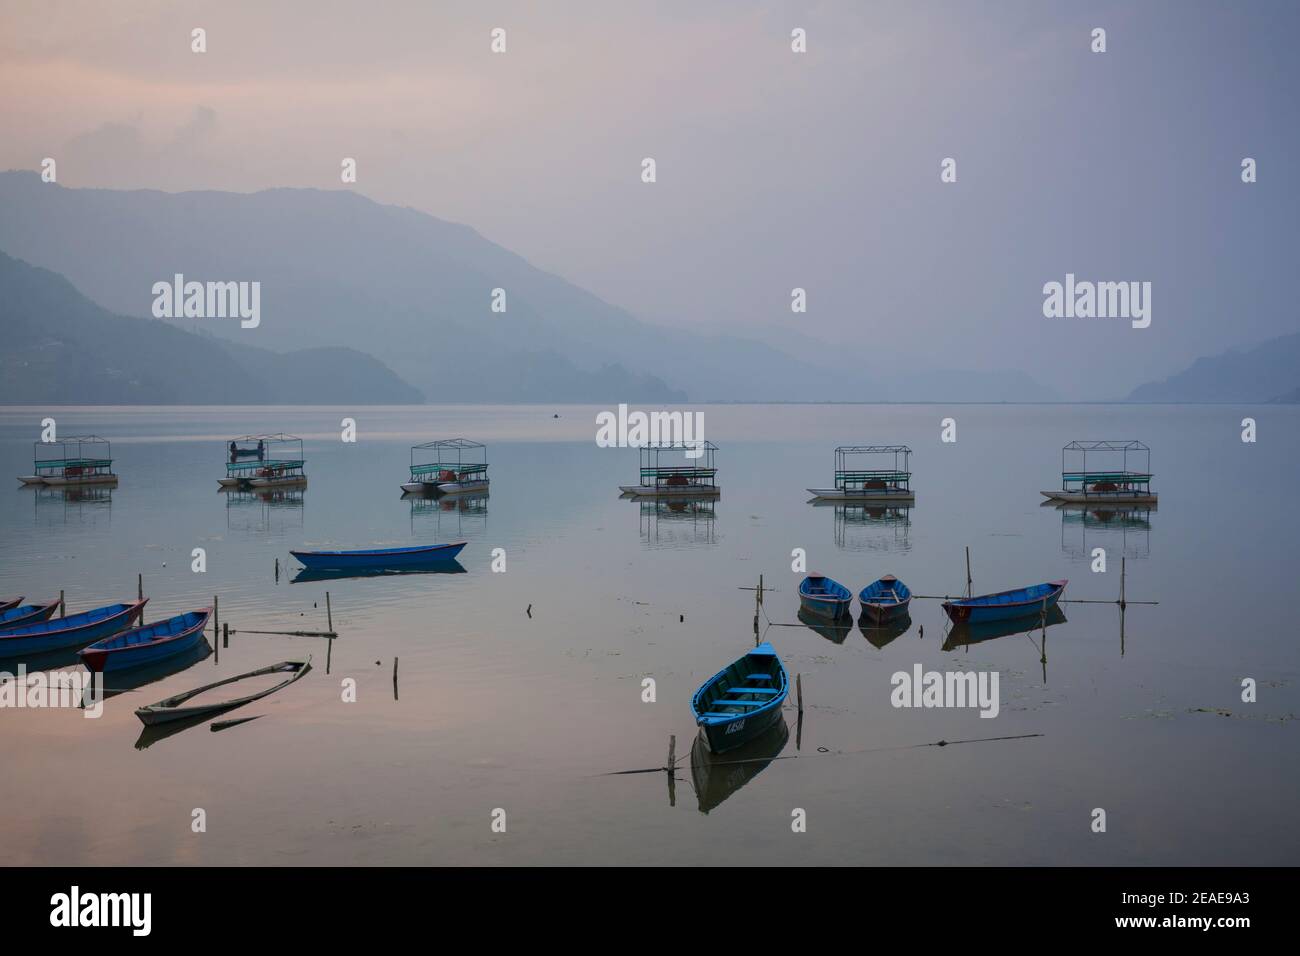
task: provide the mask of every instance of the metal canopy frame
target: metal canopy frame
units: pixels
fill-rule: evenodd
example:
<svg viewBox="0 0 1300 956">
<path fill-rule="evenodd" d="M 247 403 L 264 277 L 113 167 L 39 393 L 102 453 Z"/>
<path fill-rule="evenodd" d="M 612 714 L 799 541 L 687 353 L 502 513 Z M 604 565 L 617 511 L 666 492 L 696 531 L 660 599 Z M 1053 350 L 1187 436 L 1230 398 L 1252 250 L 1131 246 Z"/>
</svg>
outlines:
<svg viewBox="0 0 1300 956">
<path fill-rule="evenodd" d="M 413 481 L 424 475 L 447 470 L 454 471 L 458 478 L 477 475 L 485 477 L 488 466 L 486 459 L 486 445 L 464 438 L 454 438 L 425 442 L 411 447 L 410 475 Z M 416 454 L 422 452 L 432 452 L 431 456 L 427 454 Z M 417 462 L 417 457 L 424 459 L 432 459 Z M 456 457 L 452 461 L 452 452 Z"/>
<path fill-rule="evenodd" d="M 284 433 L 246 435 L 230 439 L 223 443 L 227 459 L 227 478 L 251 478 L 264 469 L 278 477 L 300 476 L 305 462 L 302 438 Z M 272 446 L 296 446 L 296 456 L 291 451 L 281 455 L 272 454 Z M 230 454 L 233 445 L 236 451 L 235 459 L 231 459 Z M 239 459 L 249 456 L 247 462 Z M 255 454 L 256 458 L 249 457 Z"/>
<path fill-rule="evenodd" d="M 639 472 L 641 485 L 653 484 L 656 488 L 667 487 L 716 488 L 716 458 L 717 446 L 709 441 L 683 442 L 653 443 L 639 446 Z M 661 455 L 666 452 L 672 455 L 680 452 L 684 460 L 691 463 L 683 465 L 661 465 Z M 701 453 L 698 458 L 684 458 L 687 451 Z"/>
<path fill-rule="evenodd" d="M 73 469 L 74 474 L 83 477 L 90 475 L 107 475 L 111 473 L 111 443 L 106 439 L 93 435 L 67 437 L 50 442 L 34 442 L 34 471 L 39 476 L 44 476 L 47 471 L 53 476 L 67 477 L 67 469 Z M 57 457 L 41 456 L 42 449 L 57 449 Z M 95 454 L 101 448 L 104 454 Z"/>
<path fill-rule="evenodd" d="M 884 482 L 886 486 L 893 486 L 901 490 L 910 491 L 910 457 L 912 450 L 907 445 L 858 445 L 854 446 L 840 446 L 835 449 L 834 487 L 839 491 L 864 491 L 868 482 Z M 847 465 L 849 457 L 865 455 L 893 455 L 893 469 L 850 469 Z"/>
<path fill-rule="evenodd" d="M 1150 447 L 1139 440 L 1103 440 L 1099 441 L 1072 441 L 1062 448 L 1062 488 L 1068 492 L 1091 493 L 1090 488 L 1100 484 L 1116 486 L 1117 490 L 1148 492 L 1152 474 L 1150 468 Z M 1088 458 L 1091 452 L 1095 464 L 1099 454 L 1109 465 L 1100 470 L 1088 468 Z M 1108 489 L 1097 494 L 1113 493 L 1114 489 Z M 1080 467 L 1073 469 L 1069 467 L 1073 461 Z M 1136 466 L 1140 463 L 1140 470 L 1131 469 L 1130 464 Z M 1112 464 L 1118 460 L 1120 468 L 1116 469 Z"/>
</svg>

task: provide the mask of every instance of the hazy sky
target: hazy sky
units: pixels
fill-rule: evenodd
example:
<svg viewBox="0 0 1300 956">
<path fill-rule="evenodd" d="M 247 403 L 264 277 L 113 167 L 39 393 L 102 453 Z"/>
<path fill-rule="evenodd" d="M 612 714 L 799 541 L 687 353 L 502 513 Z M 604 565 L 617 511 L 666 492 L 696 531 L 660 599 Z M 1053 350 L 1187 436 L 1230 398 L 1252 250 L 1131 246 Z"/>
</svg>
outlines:
<svg viewBox="0 0 1300 956">
<path fill-rule="evenodd" d="M 1025 370 L 1072 397 L 1112 397 L 1207 354 L 1300 329 L 1292 285 L 1296 271 L 1300 2 L 867 2 L 635 2 L 551 0 L 516 2 L 234 2 L 4 0 L 0 23 L 0 168 L 34 168 L 53 155 L 64 186 L 252 191 L 277 185 L 345 188 L 471 225 L 490 238 L 641 316 L 673 324 L 766 333 L 802 328 L 871 364 L 920 356 L 937 367 Z M 1042 285 L 1070 272 L 1085 280 L 1152 282 L 1152 326 L 1138 331 L 1121 319 L 1044 319 Z M 342 157 L 358 159 L 358 185 L 339 184 Z M 808 314 L 790 313 L 791 287 L 808 289 Z M 206 28 L 208 52 L 190 52 L 191 28 Z M 1259 182 L 1241 183 L 1240 161 L 1257 159 Z M 507 30 L 507 53 L 489 51 L 491 28 Z M 640 161 L 656 158 L 658 183 L 640 182 Z M 808 53 L 791 53 L 790 30 L 806 29 Z M 944 157 L 957 159 L 957 183 L 939 182 Z M 1107 53 L 1090 52 L 1092 28 L 1107 30 Z"/>
</svg>

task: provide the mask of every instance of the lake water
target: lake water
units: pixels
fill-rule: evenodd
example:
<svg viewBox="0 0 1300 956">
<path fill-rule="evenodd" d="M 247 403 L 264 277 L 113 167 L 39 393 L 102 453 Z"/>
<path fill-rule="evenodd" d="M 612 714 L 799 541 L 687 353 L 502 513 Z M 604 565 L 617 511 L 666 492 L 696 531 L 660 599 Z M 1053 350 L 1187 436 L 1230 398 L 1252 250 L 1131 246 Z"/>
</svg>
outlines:
<svg viewBox="0 0 1300 956">
<path fill-rule="evenodd" d="M 1300 459 L 1300 410 L 1295 407 L 1005 406 L 706 406 L 704 436 L 717 444 L 721 499 L 710 509 L 671 510 L 619 499 L 617 485 L 636 482 L 637 451 L 595 447 L 595 407 L 0 409 L 0 457 L 10 476 L 28 473 L 42 416 L 54 414 L 61 436 L 90 432 L 112 439 L 118 487 L 74 494 L 15 487 L 0 496 L 0 596 L 55 597 L 64 588 L 69 612 L 131 598 L 142 573 L 151 619 L 220 601 L 220 618 L 239 632 L 215 656 L 109 699 L 98 721 L 75 710 L 1 709 L 0 862 L 11 864 L 768 864 L 1296 864 L 1300 842 L 1295 816 L 1300 699 L 1293 616 L 1300 522 L 1291 495 Z M 1041 629 L 945 650 L 946 621 L 938 600 L 916 600 L 910 630 L 878 648 L 856 627 L 838 643 L 799 623 L 792 549 L 853 590 L 890 571 L 924 596 L 962 593 L 968 545 L 976 593 L 1069 577 L 1066 599 L 1115 600 L 1125 555 L 1129 601 L 1123 622 L 1116 604 L 1063 604 L 1065 622 Z M 795 758 L 723 765 L 692 758 L 691 693 L 753 644 L 754 591 L 761 574 L 766 587 L 761 630 L 805 689 L 801 726 L 792 694 L 785 711 L 788 734 L 766 738 L 757 757 Z M 1039 490 L 1059 487 L 1061 447 L 1073 438 L 1147 441 L 1161 506 L 1148 514 L 1102 515 L 1044 508 Z M 265 716 L 214 734 L 207 725 L 145 740 L 133 709 L 218 678 L 311 654 L 314 670 L 285 691 L 225 716 Z M 917 502 L 905 515 L 867 515 L 808 505 L 805 488 L 830 484 L 836 444 L 908 443 Z M 461 573 L 295 583 L 290 548 L 388 546 L 465 539 Z M 412 443 L 462 435 L 488 443 L 491 497 L 467 507 L 400 498 Z M 305 437 L 309 488 L 275 501 L 217 492 L 227 438 L 281 430 Z M 997 671 L 1001 711 L 893 708 L 891 674 L 923 669 Z M 681 760 L 672 792 L 664 772 L 602 777 L 602 773 L 663 766 L 672 734 Z M 325 630 L 327 590 L 338 640 L 251 634 L 251 630 Z M 1244 416 L 1258 419 L 1259 441 L 1239 440 Z M 940 419 L 956 418 L 957 442 L 940 442 Z M 357 443 L 340 441 L 342 417 L 357 419 Z M 1242 679 L 1257 681 L 1258 702 L 1242 703 Z M 207 572 L 191 571 L 192 549 L 206 549 Z M 1096 547 L 1107 549 L 1107 572 L 1090 570 Z M 1094 808 L 1106 810 L 1106 833 L 1092 832 Z M 655 679 L 656 702 L 642 702 L 643 678 Z M 206 812 L 206 833 L 191 831 L 195 808 Z M 791 832 L 794 810 L 806 813 L 806 833 Z M 493 549 L 504 549 L 506 572 L 492 571 Z M 505 810 L 505 833 L 491 828 L 496 809 Z"/>
</svg>

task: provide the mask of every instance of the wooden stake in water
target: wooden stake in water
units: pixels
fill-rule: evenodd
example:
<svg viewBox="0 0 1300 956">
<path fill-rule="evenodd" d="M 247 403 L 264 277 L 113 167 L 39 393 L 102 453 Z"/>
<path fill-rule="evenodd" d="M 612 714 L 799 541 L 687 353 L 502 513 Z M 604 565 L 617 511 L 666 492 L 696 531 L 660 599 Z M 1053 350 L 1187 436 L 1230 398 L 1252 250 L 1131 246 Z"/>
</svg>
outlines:
<svg viewBox="0 0 1300 956">
<path fill-rule="evenodd" d="M 804 710 L 802 688 L 801 673 L 796 675 L 797 707 L 798 713 L 801 718 Z"/>
<path fill-rule="evenodd" d="M 217 595 L 214 595 L 213 608 L 213 617 L 214 639 L 220 634 L 219 622 L 219 599 Z"/>
<path fill-rule="evenodd" d="M 64 590 L 61 589 L 59 593 L 59 617 L 62 619 L 65 615 Z"/>
<path fill-rule="evenodd" d="M 143 594 L 142 573 L 138 573 L 138 588 L 137 590 L 138 600 L 143 600 Z"/>
<path fill-rule="evenodd" d="M 275 557 L 275 580 L 278 584 L 280 573 L 280 569 L 278 557 Z"/>
<path fill-rule="evenodd" d="M 971 573 L 970 558 L 970 549 L 967 545 L 965 549 L 966 557 L 967 589 L 966 597 L 969 598 L 973 596 L 972 588 L 973 584 Z"/>
<path fill-rule="evenodd" d="M 670 735 L 670 743 L 666 767 L 666 770 L 671 774 L 674 772 L 676 759 L 676 735 Z"/>
<path fill-rule="evenodd" d="M 1126 557 L 1121 556 L 1121 580 L 1119 604 L 1122 611 L 1126 606 Z"/>
<path fill-rule="evenodd" d="M 325 595 L 327 607 L 327 629 L 331 632 L 333 632 L 332 621 L 332 615 L 329 592 L 327 591 Z"/>
<path fill-rule="evenodd" d="M 222 643 L 223 647 L 228 647 L 229 626 L 228 622 L 222 625 Z"/>
</svg>

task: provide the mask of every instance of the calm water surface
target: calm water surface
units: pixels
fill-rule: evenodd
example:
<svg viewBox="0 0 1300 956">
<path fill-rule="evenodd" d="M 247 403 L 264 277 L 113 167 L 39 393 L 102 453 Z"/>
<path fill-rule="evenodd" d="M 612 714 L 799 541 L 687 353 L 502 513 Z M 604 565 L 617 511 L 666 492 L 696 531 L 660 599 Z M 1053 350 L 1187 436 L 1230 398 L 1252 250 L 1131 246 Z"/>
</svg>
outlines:
<svg viewBox="0 0 1300 956">
<path fill-rule="evenodd" d="M 636 476 L 637 452 L 593 445 L 595 408 L 489 407 L 408 408 L 0 409 L 0 458 L 11 477 L 28 472 L 41 417 L 53 413 L 62 436 L 90 432 L 111 438 L 120 486 L 77 495 L 14 487 L 0 496 L 0 596 L 66 597 L 70 612 L 132 597 L 143 572 L 151 619 L 212 603 L 235 630 L 324 629 L 328 589 L 338 641 L 238 633 L 217 654 L 111 698 L 97 721 L 70 710 L 0 710 L 5 770 L 0 777 L 0 862 L 44 864 L 457 863 L 1296 864 L 1300 838 L 1294 816 L 1300 704 L 1293 614 L 1300 523 L 1291 494 L 1300 461 L 1300 411 L 1293 407 L 1029 406 L 707 406 L 704 435 L 718 444 L 720 499 L 710 511 L 658 509 L 617 497 Z M 879 649 L 860 631 L 823 634 L 799 624 L 791 550 L 805 548 L 810 566 L 856 589 L 890 571 L 927 596 L 961 592 L 968 544 L 977 593 L 1068 577 L 1067 598 L 1115 599 L 1124 555 L 1129 598 L 1159 605 L 1116 605 L 1064 604 L 1065 621 L 1042 630 L 950 647 L 939 601 L 915 601 L 911 628 Z M 760 574 L 767 586 L 762 629 L 806 691 L 802 727 L 790 700 L 787 732 L 766 740 L 756 755 L 796 758 L 717 767 L 691 758 L 690 696 L 702 681 L 753 644 L 754 592 Z M 1074 439 L 1138 438 L 1150 443 L 1160 510 L 1138 515 L 1079 514 L 1042 506 L 1039 490 L 1059 487 L 1060 446 Z M 227 716 L 266 716 L 215 734 L 205 724 L 162 739 L 143 739 L 134 708 L 212 680 L 311 653 L 316 669 L 289 690 Z M 807 505 L 804 488 L 829 484 L 835 444 L 909 443 L 917 502 L 906 515 L 867 516 Z M 461 573 L 295 583 L 290 548 L 388 546 L 465 539 Z M 469 508 L 400 499 L 411 443 L 460 434 L 488 443 L 492 496 Z M 281 429 L 305 437 L 309 489 L 271 501 L 217 492 L 226 438 Z M 999 672 L 1002 711 L 894 709 L 889 677 L 914 666 Z M 672 734 L 683 759 L 671 793 L 665 773 L 601 777 L 601 773 L 663 765 Z M 358 443 L 339 441 L 341 417 L 358 419 Z M 928 743 L 1031 734 L 1039 737 L 935 747 Z M 958 442 L 940 443 L 940 418 L 957 418 Z M 1259 420 L 1259 442 L 1239 441 L 1244 416 Z M 1258 703 L 1241 703 L 1244 677 L 1258 681 Z M 1107 549 L 1108 572 L 1089 570 L 1095 547 Z M 190 571 L 193 548 L 207 550 L 207 573 Z M 790 832 L 793 809 L 807 812 L 807 833 Z M 1107 810 L 1107 833 L 1090 832 L 1096 807 Z M 191 832 L 193 809 L 206 810 L 207 833 Z M 657 702 L 642 702 L 643 678 L 655 678 Z M 490 829 L 494 808 L 506 810 L 507 832 Z M 506 573 L 491 570 L 495 548 L 505 549 Z M 357 702 L 343 702 L 345 679 L 356 680 Z"/>
</svg>

